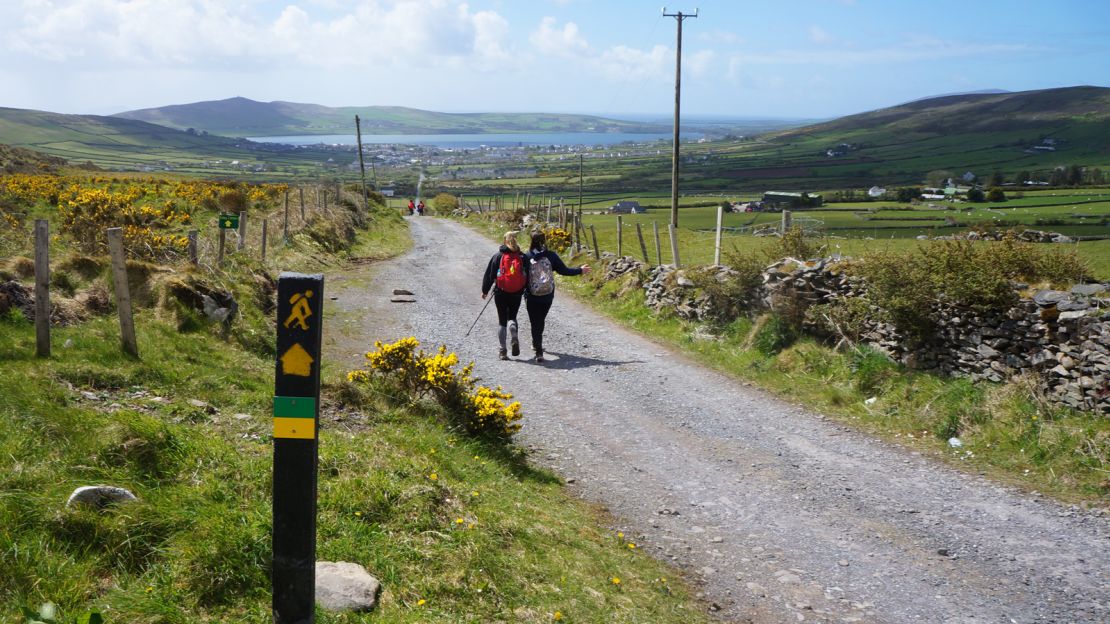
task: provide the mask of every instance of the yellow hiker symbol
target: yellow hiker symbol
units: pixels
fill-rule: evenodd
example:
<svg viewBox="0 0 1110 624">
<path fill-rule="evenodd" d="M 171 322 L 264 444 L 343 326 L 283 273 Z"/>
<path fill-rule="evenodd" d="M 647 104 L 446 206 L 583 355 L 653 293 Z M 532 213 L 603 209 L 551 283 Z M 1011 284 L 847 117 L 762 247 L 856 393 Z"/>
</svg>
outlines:
<svg viewBox="0 0 1110 624">
<path fill-rule="evenodd" d="M 307 318 L 313 314 L 308 300 L 313 296 L 313 291 L 309 290 L 304 293 L 296 293 L 289 299 L 292 305 L 292 309 L 290 315 L 283 323 L 284 327 L 289 328 L 294 323 L 298 324 L 302 330 L 308 330 Z"/>
<path fill-rule="evenodd" d="M 232 220 L 229 219 L 225 220 L 225 227 L 231 228 L 231 221 Z"/>
</svg>

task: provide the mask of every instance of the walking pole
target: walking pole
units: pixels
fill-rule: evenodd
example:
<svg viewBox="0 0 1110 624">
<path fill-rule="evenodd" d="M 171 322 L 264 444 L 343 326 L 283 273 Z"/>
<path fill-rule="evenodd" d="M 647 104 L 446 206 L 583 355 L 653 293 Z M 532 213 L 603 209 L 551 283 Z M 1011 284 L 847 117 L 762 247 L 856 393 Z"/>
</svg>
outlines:
<svg viewBox="0 0 1110 624">
<path fill-rule="evenodd" d="M 464 337 L 468 337 L 471 332 L 489 304 L 493 299 L 496 292 L 496 287 L 492 288 L 490 294 L 490 295 L 487 299 L 485 304 L 473 323 L 466 333 Z"/>
</svg>

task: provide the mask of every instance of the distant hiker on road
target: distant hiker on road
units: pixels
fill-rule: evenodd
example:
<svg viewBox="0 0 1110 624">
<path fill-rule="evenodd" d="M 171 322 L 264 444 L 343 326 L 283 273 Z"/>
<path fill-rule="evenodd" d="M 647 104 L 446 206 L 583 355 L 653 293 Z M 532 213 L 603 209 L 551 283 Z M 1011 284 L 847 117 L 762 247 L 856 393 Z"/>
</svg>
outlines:
<svg viewBox="0 0 1110 624">
<path fill-rule="evenodd" d="M 415 206 L 414 202 L 411 198 L 408 202 L 407 207 L 408 212 L 409 216 L 412 216 L 414 212 Z"/>
<path fill-rule="evenodd" d="M 416 206 L 417 215 L 419 216 L 423 216 L 425 209 L 425 205 L 424 203 L 421 199 Z"/>
<path fill-rule="evenodd" d="M 517 316 L 523 295 L 527 286 L 527 275 L 524 255 L 521 251 L 516 238 L 519 232 L 510 230 L 504 237 L 504 243 L 490 261 L 484 275 L 482 287 L 482 299 L 486 298 L 491 288 L 494 287 L 494 301 L 498 315 L 499 358 L 503 360 L 508 359 L 506 341 L 507 333 L 511 346 L 512 356 L 519 356 L 519 346 Z"/>
<path fill-rule="evenodd" d="M 536 362 L 543 362 L 543 335 L 546 317 L 552 305 L 554 296 L 554 273 L 567 276 L 571 276 L 589 273 L 591 269 L 587 264 L 577 268 L 568 268 L 556 253 L 546 248 L 546 235 L 542 232 L 532 233 L 530 249 L 526 257 L 528 269 L 528 287 L 526 295 L 526 306 L 531 328 L 532 340 Z"/>
</svg>

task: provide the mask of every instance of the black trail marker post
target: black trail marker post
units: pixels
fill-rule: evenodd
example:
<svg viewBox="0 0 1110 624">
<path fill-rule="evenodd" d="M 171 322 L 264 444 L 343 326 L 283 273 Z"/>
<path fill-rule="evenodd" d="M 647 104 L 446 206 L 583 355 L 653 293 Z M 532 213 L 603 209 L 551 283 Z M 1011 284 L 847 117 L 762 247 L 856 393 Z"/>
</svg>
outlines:
<svg viewBox="0 0 1110 624">
<path fill-rule="evenodd" d="M 284 272 L 278 277 L 277 352 L 273 406 L 274 457 L 273 462 L 273 550 L 272 605 L 275 624 L 311 624 L 314 620 L 317 488 L 319 380 L 324 276 Z"/>
</svg>

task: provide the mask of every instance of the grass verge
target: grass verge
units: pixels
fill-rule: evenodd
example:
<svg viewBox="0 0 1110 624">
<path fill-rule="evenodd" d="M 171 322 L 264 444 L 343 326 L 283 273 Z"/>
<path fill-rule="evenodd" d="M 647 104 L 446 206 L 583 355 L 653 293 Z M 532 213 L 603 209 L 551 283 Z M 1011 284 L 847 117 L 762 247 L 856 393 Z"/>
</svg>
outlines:
<svg viewBox="0 0 1110 624">
<path fill-rule="evenodd" d="M 265 352 L 215 332 L 180 333 L 177 325 L 146 309 L 137 315 L 141 361 L 120 354 L 115 319 L 105 316 L 54 331 L 55 354 L 49 359 L 34 359 L 34 326 L 15 314 L 0 322 L 0 570 L 0 620 L 13 621 L 21 610 L 48 600 L 58 603 L 65 618 L 95 608 L 111 623 L 270 622 L 270 407 L 273 361 Z M 661 564 L 637 552 L 627 541 L 604 528 L 600 512 L 569 497 L 556 475 L 532 468 L 512 448 L 468 438 L 451 430 L 439 408 L 404 397 L 397 389 L 381 384 L 359 389 L 340 380 L 342 370 L 325 380 L 319 487 L 318 558 L 363 564 L 385 584 L 380 607 L 370 614 L 319 614 L 319 622 L 548 622 L 558 618 L 567 622 L 705 622 L 686 588 Z M 132 489 L 141 501 L 96 511 L 64 509 L 64 501 L 75 486 L 108 483 Z M 401 250 L 405 238 L 382 234 Z"/>
</svg>

